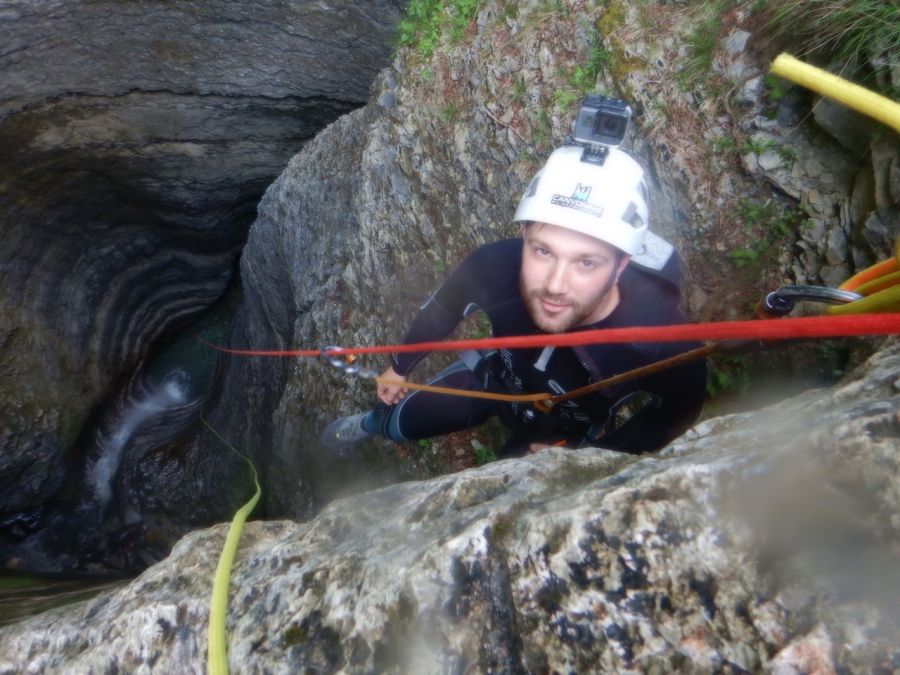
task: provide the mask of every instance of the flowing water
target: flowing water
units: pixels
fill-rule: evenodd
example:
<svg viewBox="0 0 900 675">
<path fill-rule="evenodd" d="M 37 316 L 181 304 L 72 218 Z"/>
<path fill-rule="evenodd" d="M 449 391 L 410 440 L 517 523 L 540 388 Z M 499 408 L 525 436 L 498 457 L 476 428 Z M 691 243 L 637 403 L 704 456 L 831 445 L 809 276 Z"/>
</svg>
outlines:
<svg viewBox="0 0 900 675">
<path fill-rule="evenodd" d="M 213 343 L 226 341 L 234 308 L 239 301 L 239 290 L 234 290 L 212 308 L 188 331 L 173 337 L 137 369 L 129 381 L 111 397 L 69 461 L 66 482 L 55 502 L 18 516 L 16 523 L 27 523 L 24 534 L 10 534 L 0 522 L 0 566 L 15 570 L 19 577 L 0 577 L 0 622 L 7 622 L 56 602 L 52 598 L 57 595 L 60 605 L 107 586 L 110 575 L 121 577 L 136 574 L 167 553 L 167 540 L 157 528 L 156 520 L 148 523 L 139 496 L 161 488 L 143 484 L 155 465 L 138 470 L 138 465 L 156 449 L 166 446 L 178 453 L 178 438 L 198 421 L 218 363 L 218 353 L 196 339 L 195 334 Z"/>
<path fill-rule="evenodd" d="M 162 380 L 157 382 L 145 375 L 134 382 L 134 386 L 105 417 L 97 431 L 90 453 L 85 479 L 85 484 L 99 510 L 105 510 L 112 499 L 115 479 L 118 474 L 124 450 L 134 437 L 137 432 L 151 423 L 166 436 L 180 431 L 192 419 L 202 401 L 200 397 L 190 398 L 190 376 L 185 370 L 175 369 L 165 375 Z"/>
</svg>

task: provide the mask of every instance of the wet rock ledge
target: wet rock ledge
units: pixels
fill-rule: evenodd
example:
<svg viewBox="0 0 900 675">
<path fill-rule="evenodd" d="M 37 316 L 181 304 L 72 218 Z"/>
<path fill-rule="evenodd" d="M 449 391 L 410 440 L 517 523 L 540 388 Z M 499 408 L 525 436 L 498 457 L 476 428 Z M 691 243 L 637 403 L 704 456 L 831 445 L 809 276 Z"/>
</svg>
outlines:
<svg viewBox="0 0 900 675">
<path fill-rule="evenodd" d="M 234 569 L 228 623 L 230 661 L 236 672 L 686 672 L 890 672 L 900 666 L 900 569 L 900 344 L 895 338 L 838 387 L 808 392 L 761 411 L 707 420 L 657 456 L 638 458 L 599 450 L 551 451 L 524 459 L 504 461 L 425 482 L 410 482 L 335 501 L 310 523 L 260 522 L 248 525 Z M 223 525 L 186 536 L 168 558 L 122 589 L 0 630 L 0 672 L 204 672 L 208 602 L 216 559 L 226 533 Z"/>
</svg>

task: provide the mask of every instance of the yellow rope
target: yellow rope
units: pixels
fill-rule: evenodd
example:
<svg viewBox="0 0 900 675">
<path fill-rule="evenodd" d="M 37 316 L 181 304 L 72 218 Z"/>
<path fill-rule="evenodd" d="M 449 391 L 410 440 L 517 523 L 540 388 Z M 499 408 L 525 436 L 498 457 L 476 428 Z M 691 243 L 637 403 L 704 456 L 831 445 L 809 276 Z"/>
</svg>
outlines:
<svg viewBox="0 0 900 675">
<path fill-rule="evenodd" d="M 807 64 L 783 52 L 773 61 L 771 72 L 835 100 L 893 128 L 900 132 L 900 104 L 876 93 L 816 67 Z"/>
<path fill-rule="evenodd" d="M 895 312 L 900 311 L 900 285 L 896 285 L 860 299 L 843 305 L 829 306 L 825 311 L 830 315 Z"/>
<path fill-rule="evenodd" d="M 209 675 L 228 675 L 226 621 L 229 583 L 232 566 L 240 537 L 245 521 L 256 505 L 261 495 L 261 490 L 256 469 L 250 460 L 239 452 L 201 417 L 201 421 L 220 440 L 247 463 L 251 469 L 255 486 L 255 494 L 234 514 L 216 569 L 210 607 L 208 637 L 208 666 L 207 670 Z"/>
</svg>

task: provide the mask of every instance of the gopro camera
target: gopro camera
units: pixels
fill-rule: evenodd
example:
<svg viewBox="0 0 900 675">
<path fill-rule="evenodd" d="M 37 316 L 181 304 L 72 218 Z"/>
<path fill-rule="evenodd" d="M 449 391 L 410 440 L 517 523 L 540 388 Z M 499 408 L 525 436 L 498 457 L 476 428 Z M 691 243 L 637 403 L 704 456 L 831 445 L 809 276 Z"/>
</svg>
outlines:
<svg viewBox="0 0 900 675">
<path fill-rule="evenodd" d="M 590 94 L 583 99 L 575 121 L 572 128 L 572 137 L 575 142 L 589 147 L 594 146 L 617 146 L 623 141 L 632 112 L 631 108 L 625 100 L 608 97 L 596 94 Z"/>
</svg>

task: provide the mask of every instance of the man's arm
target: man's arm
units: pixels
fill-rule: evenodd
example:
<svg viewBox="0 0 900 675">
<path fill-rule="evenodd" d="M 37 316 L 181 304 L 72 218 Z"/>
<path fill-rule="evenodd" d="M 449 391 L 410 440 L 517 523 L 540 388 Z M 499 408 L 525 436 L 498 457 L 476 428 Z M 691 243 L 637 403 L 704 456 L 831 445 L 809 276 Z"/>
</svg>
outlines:
<svg viewBox="0 0 900 675">
<path fill-rule="evenodd" d="M 458 266 L 445 282 L 419 310 L 402 342 L 408 344 L 443 340 L 452 333 L 471 307 L 479 306 L 484 307 L 491 283 L 485 281 L 485 277 L 497 263 L 496 254 L 498 246 L 507 242 L 499 242 L 478 248 Z M 391 365 L 395 375 L 405 378 L 425 356 L 427 352 L 396 354 Z"/>
</svg>

